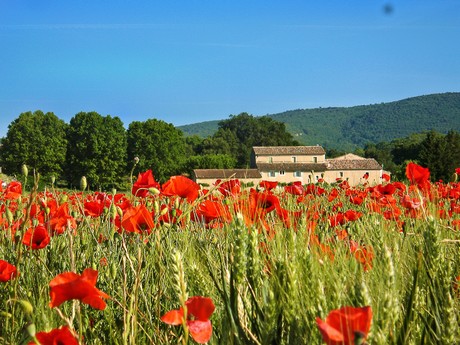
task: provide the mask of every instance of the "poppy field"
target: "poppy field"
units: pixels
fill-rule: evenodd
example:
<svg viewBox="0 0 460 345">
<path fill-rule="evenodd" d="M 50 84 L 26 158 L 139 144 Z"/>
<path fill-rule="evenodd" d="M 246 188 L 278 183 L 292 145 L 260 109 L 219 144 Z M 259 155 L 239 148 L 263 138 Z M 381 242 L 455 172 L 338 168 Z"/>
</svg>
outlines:
<svg viewBox="0 0 460 345">
<path fill-rule="evenodd" d="M 82 180 L 82 191 L 61 191 L 49 186 L 39 191 L 37 176 L 28 191 L 19 180 L 3 184 L 0 190 L 0 344 L 9 344 L 368 344 L 458 344 L 460 340 L 460 185 L 457 181 L 460 168 L 455 171 L 451 182 L 431 181 L 429 170 L 414 163 L 408 163 L 405 181 L 393 181 L 385 174 L 377 186 L 366 183 L 351 187 L 347 182 L 279 185 L 272 181 L 262 181 L 254 187 L 244 187 L 239 180 L 216 181 L 212 186 L 204 187 L 183 176 L 174 176 L 161 185 L 150 170 L 139 173 L 129 192 L 89 192 Z"/>
</svg>

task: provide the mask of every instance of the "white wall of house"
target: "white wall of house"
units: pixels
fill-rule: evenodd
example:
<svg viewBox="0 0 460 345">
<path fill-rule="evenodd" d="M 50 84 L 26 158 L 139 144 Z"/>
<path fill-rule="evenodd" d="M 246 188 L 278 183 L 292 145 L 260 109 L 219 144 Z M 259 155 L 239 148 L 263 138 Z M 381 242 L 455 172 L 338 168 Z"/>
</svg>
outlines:
<svg viewBox="0 0 460 345">
<path fill-rule="evenodd" d="M 378 170 L 329 170 L 324 173 L 324 178 L 325 182 L 330 183 L 336 182 L 336 179 L 339 178 L 343 180 L 348 180 L 348 183 L 352 186 L 363 184 L 367 182 L 371 185 L 376 185 L 382 183 L 381 174 L 382 176 L 382 171 Z M 362 177 L 367 173 L 369 173 L 369 177 L 367 180 Z"/>
</svg>

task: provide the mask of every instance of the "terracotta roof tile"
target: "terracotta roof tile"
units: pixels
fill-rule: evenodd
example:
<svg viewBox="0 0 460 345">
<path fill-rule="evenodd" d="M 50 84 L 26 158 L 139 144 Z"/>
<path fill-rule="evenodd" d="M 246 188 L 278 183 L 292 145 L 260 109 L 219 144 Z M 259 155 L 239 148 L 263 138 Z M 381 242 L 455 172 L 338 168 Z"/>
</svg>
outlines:
<svg viewBox="0 0 460 345">
<path fill-rule="evenodd" d="M 255 155 L 321 155 L 325 154 L 324 148 L 320 146 L 263 146 L 265 147 L 259 146 L 261 147 L 253 147 L 253 152 L 254 150 Z"/>
<path fill-rule="evenodd" d="M 382 166 L 373 158 L 367 158 L 369 159 L 363 158 L 365 159 L 338 159 L 340 160 L 330 159 L 326 160 L 327 164 L 327 170 L 381 170 Z"/>
</svg>

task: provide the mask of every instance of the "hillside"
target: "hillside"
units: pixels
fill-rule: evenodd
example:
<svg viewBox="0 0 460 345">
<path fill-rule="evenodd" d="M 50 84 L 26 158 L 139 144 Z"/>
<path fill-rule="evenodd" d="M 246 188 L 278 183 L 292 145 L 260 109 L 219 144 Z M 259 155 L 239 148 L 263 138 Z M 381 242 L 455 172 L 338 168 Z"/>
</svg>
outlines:
<svg viewBox="0 0 460 345">
<path fill-rule="evenodd" d="M 407 137 L 409 134 L 432 130 L 442 133 L 446 133 L 450 130 L 460 131 L 460 92 L 451 93 L 435 94 L 414 97 L 392 102 L 348 107 L 336 107 L 292 110 L 280 113 L 266 115 L 278 121 L 285 123 L 288 130 L 300 143 L 307 145 L 321 145 L 328 149 L 352 150 L 358 147 L 362 147 L 367 143 L 387 142 L 397 138 Z M 217 130 L 219 121 L 208 121 L 178 127 L 187 135 L 198 135 L 202 137 L 210 136 Z"/>
</svg>

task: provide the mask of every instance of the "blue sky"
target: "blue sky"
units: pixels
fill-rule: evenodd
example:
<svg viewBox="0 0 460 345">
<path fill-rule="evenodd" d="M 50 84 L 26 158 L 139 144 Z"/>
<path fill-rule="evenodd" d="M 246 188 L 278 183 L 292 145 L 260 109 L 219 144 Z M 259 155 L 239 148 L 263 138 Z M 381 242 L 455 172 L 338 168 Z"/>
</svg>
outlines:
<svg viewBox="0 0 460 345">
<path fill-rule="evenodd" d="M 393 101 L 424 94 L 460 91 L 460 0 L 407 0 L 401 1 L 359 0 L 286 0 L 282 1 L 254 0 L 120 1 L 0 0 L 0 136 L 6 135 L 8 125 L 23 112 L 39 110 L 52 112 L 67 122 L 80 111 L 92 111 L 121 118 L 127 128 L 130 122 L 156 118 L 178 126 L 202 121 L 226 119 L 229 115 L 244 112 L 259 115 L 301 108 L 359 105 Z"/>
</svg>

